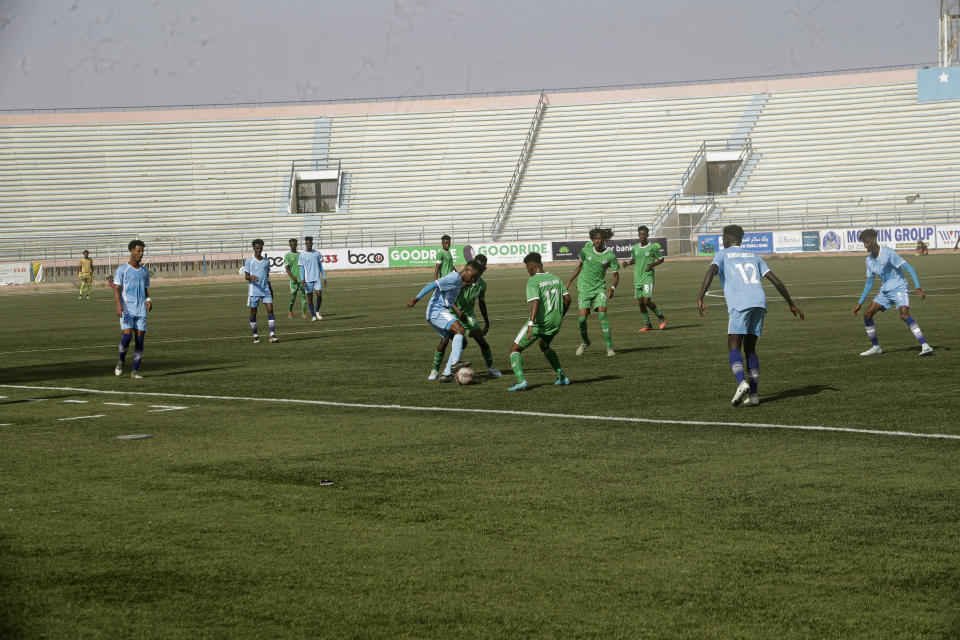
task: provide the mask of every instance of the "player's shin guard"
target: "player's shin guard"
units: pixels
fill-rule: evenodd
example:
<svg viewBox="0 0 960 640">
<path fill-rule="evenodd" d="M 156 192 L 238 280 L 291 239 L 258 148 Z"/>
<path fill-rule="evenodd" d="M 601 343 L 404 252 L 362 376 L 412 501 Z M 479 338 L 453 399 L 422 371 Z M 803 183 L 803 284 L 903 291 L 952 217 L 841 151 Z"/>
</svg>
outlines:
<svg viewBox="0 0 960 640">
<path fill-rule="evenodd" d="M 589 340 L 587 330 L 587 316 L 578 316 L 578 326 L 580 334 L 581 335 L 583 344 L 589 344 Z"/>
<path fill-rule="evenodd" d="M 864 319 L 864 324 L 867 335 L 871 342 L 872 346 L 879 346 L 879 343 L 875 326 L 874 322 L 871 317 L 871 319 Z"/>
<path fill-rule="evenodd" d="M 560 361 L 557 353 L 551 348 L 550 348 L 543 352 L 546 358 L 550 364 L 552 368 L 556 371 L 557 375 L 562 377 L 564 375 Z"/>
<path fill-rule="evenodd" d="M 736 349 L 729 350 L 729 362 L 733 373 L 738 383 L 744 382 L 745 378 L 744 362 L 740 350 Z"/>
<path fill-rule="evenodd" d="M 487 345 L 481 348 L 481 352 L 487 366 L 489 368 L 493 366 L 493 355 L 491 347 L 487 343 Z"/>
<path fill-rule="evenodd" d="M 641 314 L 644 325 L 648 327 L 651 326 L 649 315 L 647 312 L 644 312 Z"/>
<path fill-rule="evenodd" d="M 444 375 L 450 375 L 452 370 L 452 366 L 459 361 L 463 351 L 464 343 L 464 336 L 461 334 L 456 334 L 453 338 L 451 344 L 451 352 L 444 370 Z"/>
<path fill-rule="evenodd" d="M 310 316 L 315 316 L 315 311 L 312 299 L 312 295 L 311 295 L 309 300 L 308 301 L 308 305 Z"/>
<path fill-rule="evenodd" d="M 134 343 L 134 354 L 132 366 L 132 371 L 138 371 L 143 355 L 145 336 L 136 336 Z"/>
<path fill-rule="evenodd" d="M 517 383 L 523 382 L 525 378 L 522 363 L 522 354 L 519 352 L 510 352 L 510 363 L 516 377 Z"/>
<path fill-rule="evenodd" d="M 322 302 L 322 292 L 317 292 L 316 299 L 316 311 L 319 313 Z"/>
<path fill-rule="evenodd" d="M 612 349 L 612 337 L 608 317 L 606 312 L 598 312 L 598 317 L 605 341 L 608 349 Z"/>
<path fill-rule="evenodd" d="M 657 306 L 651 303 L 647 305 L 648 309 L 653 311 L 656 316 L 661 320 L 663 320 L 664 316 Z"/>
<path fill-rule="evenodd" d="M 250 318 L 249 323 L 250 321 L 250 326 L 254 335 L 258 334 L 256 317 L 255 316 Z"/>
<path fill-rule="evenodd" d="M 433 358 L 433 370 L 439 370 L 442 361 L 443 355 L 443 351 L 435 350 Z"/>
<path fill-rule="evenodd" d="M 275 334 L 275 316 L 272 314 L 268 314 L 268 322 L 269 332 L 271 336 Z"/>
<path fill-rule="evenodd" d="M 294 290 L 291 294 L 291 295 L 289 303 L 289 312 L 293 313 L 293 309 L 297 296 L 298 291 Z"/>
<path fill-rule="evenodd" d="M 759 360 L 757 354 L 754 353 L 747 356 L 747 365 L 749 377 L 750 391 L 751 394 L 758 394 L 759 368 Z"/>
<path fill-rule="evenodd" d="M 128 348 L 130 343 L 134 335 L 131 334 L 124 333 L 121 335 L 121 339 L 119 347 L 119 361 L 124 363 Z"/>
<path fill-rule="evenodd" d="M 908 326 L 913 334 L 916 338 L 921 344 L 925 344 L 926 342 L 922 332 L 919 327 L 915 320 L 910 316 L 909 316 L 903 320 Z"/>
</svg>

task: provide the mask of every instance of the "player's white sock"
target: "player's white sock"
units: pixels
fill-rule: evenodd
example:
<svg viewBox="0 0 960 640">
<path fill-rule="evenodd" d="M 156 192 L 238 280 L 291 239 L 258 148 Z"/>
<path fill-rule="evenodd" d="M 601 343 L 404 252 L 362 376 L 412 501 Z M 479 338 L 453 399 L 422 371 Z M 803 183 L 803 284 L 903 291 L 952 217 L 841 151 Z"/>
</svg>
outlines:
<svg viewBox="0 0 960 640">
<path fill-rule="evenodd" d="M 451 353 L 444 369 L 444 375 L 450 375 L 452 370 L 452 366 L 459 361 L 463 351 L 464 345 L 464 336 L 461 334 L 456 334 L 453 339 L 451 345 Z"/>
</svg>

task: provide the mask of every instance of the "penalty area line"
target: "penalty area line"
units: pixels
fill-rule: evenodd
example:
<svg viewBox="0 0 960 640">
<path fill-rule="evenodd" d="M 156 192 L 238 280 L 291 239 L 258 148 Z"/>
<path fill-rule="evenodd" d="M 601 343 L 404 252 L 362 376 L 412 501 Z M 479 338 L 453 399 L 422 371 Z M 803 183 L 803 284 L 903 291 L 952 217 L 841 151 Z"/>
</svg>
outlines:
<svg viewBox="0 0 960 640">
<path fill-rule="evenodd" d="M 661 419 L 619 416 L 608 416 L 546 412 L 448 407 L 352 403 L 318 400 L 189 394 L 154 392 L 106 390 L 84 388 L 13 385 L 2 384 L 0 388 L 34 390 L 80 392 L 110 395 L 132 395 L 152 397 L 195 399 L 226 401 L 244 401 L 366 409 L 447 413 L 487 414 L 576 420 L 693 426 L 721 426 L 760 429 L 772 429 L 831 432 L 929 439 L 960 440 L 960 435 L 867 429 L 813 425 L 792 425 L 769 423 Z"/>
</svg>

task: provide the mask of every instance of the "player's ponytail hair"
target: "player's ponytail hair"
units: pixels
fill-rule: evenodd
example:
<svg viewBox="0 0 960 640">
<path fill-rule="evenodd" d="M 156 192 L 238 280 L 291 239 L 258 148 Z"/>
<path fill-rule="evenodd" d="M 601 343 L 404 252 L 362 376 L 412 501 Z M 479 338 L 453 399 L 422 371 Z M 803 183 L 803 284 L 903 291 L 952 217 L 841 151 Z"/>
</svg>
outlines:
<svg viewBox="0 0 960 640">
<path fill-rule="evenodd" d="M 605 241 L 607 241 L 613 237 L 614 233 L 612 228 L 605 228 L 597 226 L 593 228 L 589 231 L 589 237 L 592 238 L 595 236 L 599 236 Z"/>
</svg>

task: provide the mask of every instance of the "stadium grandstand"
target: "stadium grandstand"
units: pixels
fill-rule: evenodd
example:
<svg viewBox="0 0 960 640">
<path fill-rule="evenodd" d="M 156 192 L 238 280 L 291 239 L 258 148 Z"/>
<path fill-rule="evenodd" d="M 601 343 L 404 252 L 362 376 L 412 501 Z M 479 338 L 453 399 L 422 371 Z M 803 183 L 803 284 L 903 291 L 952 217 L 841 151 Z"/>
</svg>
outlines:
<svg viewBox="0 0 960 640">
<path fill-rule="evenodd" d="M 596 222 L 627 232 L 640 223 L 670 239 L 672 252 L 688 252 L 693 234 L 715 231 L 730 222 L 768 231 L 868 224 L 951 223 L 959 220 L 956 176 L 960 163 L 960 101 L 918 102 L 916 66 L 790 76 L 642 86 L 314 103 L 0 112 L 0 259 L 71 259 L 86 247 L 99 256 L 124 246 L 133 232 L 151 246 L 151 253 L 241 252 L 255 236 L 282 247 L 287 237 L 318 236 L 322 246 L 423 244 L 448 232 L 463 241 L 555 239 L 579 237 Z"/>
</svg>

